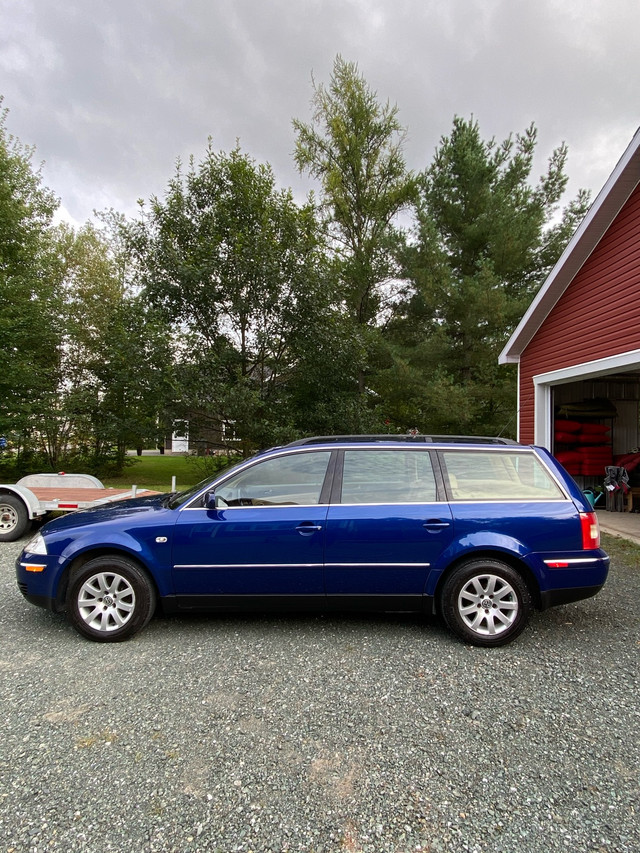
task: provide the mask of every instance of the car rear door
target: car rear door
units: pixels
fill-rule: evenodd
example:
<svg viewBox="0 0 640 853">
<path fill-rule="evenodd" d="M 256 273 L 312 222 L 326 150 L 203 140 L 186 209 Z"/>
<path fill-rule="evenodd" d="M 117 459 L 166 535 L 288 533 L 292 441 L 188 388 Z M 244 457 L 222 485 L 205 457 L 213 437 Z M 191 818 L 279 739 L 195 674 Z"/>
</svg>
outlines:
<svg viewBox="0 0 640 853">
<path fill-rule="evenodd" d="M 392 609 L 420 609 L 429 569 L 452 540 L 453 528 L 451 511 L 442 494 L 430 452 L 423 448 L 396 447 L 380 449 L 362 448 L 346 449 L 340 456 L 331 504 L 328 513 L 325 546 L 325 590 L 333 605 L 355 606 L 360 596 L 364 607 L 375 605 Z"/>
</svg>

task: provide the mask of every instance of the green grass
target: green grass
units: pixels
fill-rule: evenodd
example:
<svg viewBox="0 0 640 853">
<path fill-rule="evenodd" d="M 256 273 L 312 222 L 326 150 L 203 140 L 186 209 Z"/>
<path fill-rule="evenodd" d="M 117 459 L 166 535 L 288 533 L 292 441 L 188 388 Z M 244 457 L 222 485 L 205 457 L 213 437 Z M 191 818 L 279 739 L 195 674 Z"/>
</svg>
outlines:
<svg viewBox="0 0 640 853">
<path fill-rule="evenodd" d="M 609 535 L 603 533 L 601 537 L 602 541 L 602 546 L 612 558 L 612 562 L 618 562 L 631 568 L 640 569 L 640 546 L 631 541 L 620 537 Z"/>
<path fill-rule="evenodd" d="M 207 474 L 193 458 L 177 455 L 173 456 L 163 455 L 156 456 L 129 457 L 132 464 L 127 465 L 122 475 L 116 478 L 103 478 L 104 485 L 108 487 L 129 488 L 134 484 L 138 487 L 162 492 L 171 491 L 172 476 L 176 476 L 176 486 L 178 490 L 186 488 L 202 480 Z"/>
</svg>

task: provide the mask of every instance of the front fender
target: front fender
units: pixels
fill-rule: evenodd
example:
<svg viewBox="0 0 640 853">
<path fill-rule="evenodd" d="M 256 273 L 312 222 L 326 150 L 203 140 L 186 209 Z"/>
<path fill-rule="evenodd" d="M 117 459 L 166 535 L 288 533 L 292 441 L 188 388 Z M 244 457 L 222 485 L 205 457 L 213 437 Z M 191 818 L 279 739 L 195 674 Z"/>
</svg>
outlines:
<svg viewBox="0 0 640 853">
<path fill-rule="evenodd" d="M 102 540 L 98 542 L 90 536 L 89 529 L 86 536 L 78 536 L 66 544 L 59 557 L 59 565 L 66 573 L 72 564 L 81 559 L 83 563 L 98 555 L 112 552 L 130 556 L 143 566 L 155 581 L 160 597 L 173 593 L 170 556 L 171 552 L 170 534 L 158 535 L 161 531 L 151 530 L 153 536 L 141 540 L 124 531 L 111 531 L 108 541 Z"/>
</svg>

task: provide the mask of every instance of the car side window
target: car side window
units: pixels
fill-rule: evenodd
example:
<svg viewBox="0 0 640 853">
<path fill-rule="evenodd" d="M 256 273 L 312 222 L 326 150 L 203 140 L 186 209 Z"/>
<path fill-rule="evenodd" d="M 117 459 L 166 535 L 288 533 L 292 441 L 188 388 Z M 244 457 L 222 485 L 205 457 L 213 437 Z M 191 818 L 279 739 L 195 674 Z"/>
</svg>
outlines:
<svg viewBox="0 0 640 853">
<path fill-rule="evenodd" d="M 436 484 L 429 452 L 417 450 L 370 450 L 345 450 L 342 489 L 342 504 L 428 503 L 436 501 Z"/>
<path fill-rule="evenodd" d="M 232 507 L 255 506 L 312 505 L 319 503 L 322 487 L 332 451 L 318 451 L 297 453 L 268 459 L 238 473 L 217 488 L 215 494 L 225 504 Z"/>
<path fill-rule="evenodd" d="M 534 453 L 447 451 L 442 451 L 442 458 L 444 462 L 452 500 L 557 500 L 565 498 L 561 489 Z"/>
</svg>

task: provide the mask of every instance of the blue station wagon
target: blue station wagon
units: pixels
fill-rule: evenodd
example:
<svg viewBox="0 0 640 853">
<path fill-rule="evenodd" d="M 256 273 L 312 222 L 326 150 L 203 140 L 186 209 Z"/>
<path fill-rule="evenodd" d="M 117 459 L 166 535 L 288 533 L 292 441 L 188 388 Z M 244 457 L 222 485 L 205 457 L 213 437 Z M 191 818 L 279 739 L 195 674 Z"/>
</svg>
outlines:
<svg viewBox="0 0 640 853">
<path fill-rule="evenodd" d="M 16 563 L 18 586 L 28 602 L 66 614 L 80 634 L 97 641 L 122 641 L 144 628 L 159 605 L 164 612 L 220 612 L 279 609 L 296 612 L 349 610 L 440 614 L 449 628 L 465 642 L 481 646 L 501 646 L 521 634 L 532 608 L 543 609 L 593 596 L 607 578 L 609 558 L 600 547 L 597 517 L 579 487 L 545 449 L 501 440 L 427 437 L 351 436 L 307 439 L 261 453 L 214 478 L 182 492 L 132 499 L 59 518 L 47 523 L 26 546 Z"/>
</svg>

